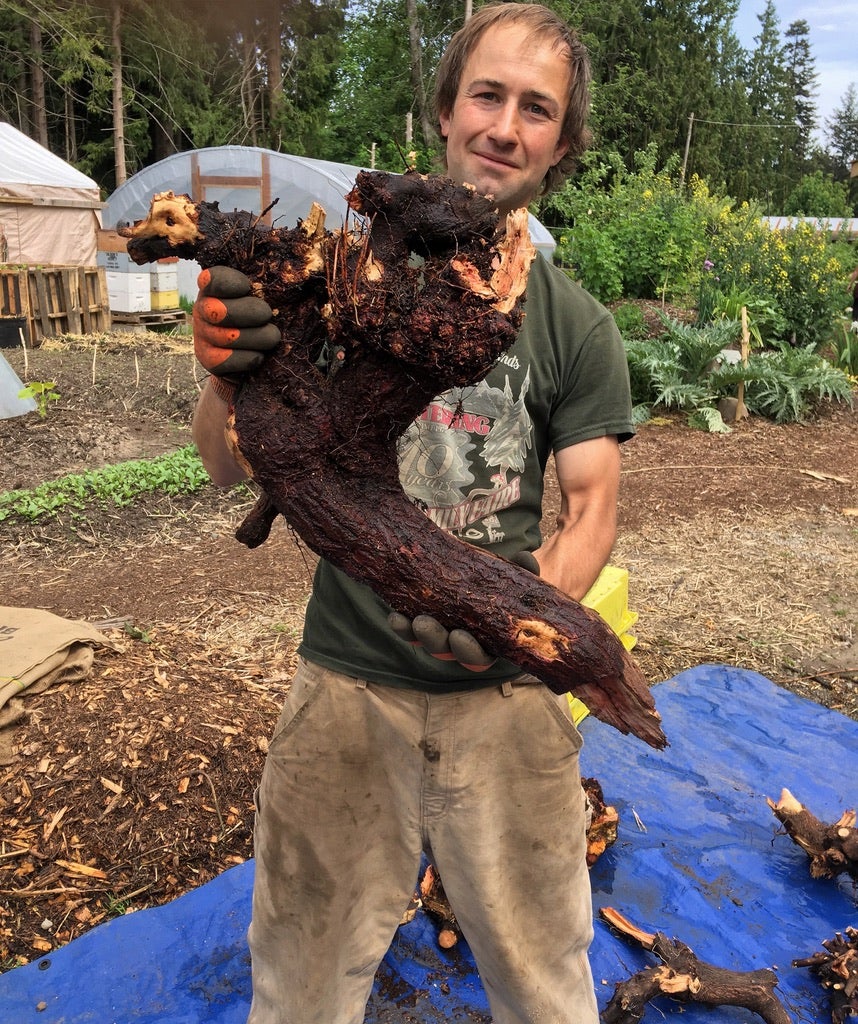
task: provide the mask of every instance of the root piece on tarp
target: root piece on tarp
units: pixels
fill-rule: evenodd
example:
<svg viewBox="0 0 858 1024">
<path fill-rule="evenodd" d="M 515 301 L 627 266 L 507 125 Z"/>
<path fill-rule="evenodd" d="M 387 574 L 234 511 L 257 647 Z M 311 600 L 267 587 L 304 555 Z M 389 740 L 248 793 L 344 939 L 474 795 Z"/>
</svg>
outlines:
<svg viewBox="0 0 858 1024">
<path fill-rule="evenodd" d="M 581 779 L 588 805 L 590 819 L 587 829 L 587 852 L 586 856 L 588 867 L 592 867 L 605 850 L 617 840 L 619 816 L 615 807 L 606 804 L 601 786 L 596 778 L 586 778 Z"/>
<path fill-rule="evenodd" d="M 756 1013 L 768 1024 L 792 1024 L 791 1018 L 773 991 L 778 981 L 775 973 L 768 969 L 740 972 L 712 965 L 699 960 L 688 946 L 659 932 L 653 933 L 643 930 L 613 908 L 602 908 L 599 915 L 618 932 L 656 954 L 663 963 L 643 970 L 615 986 L 614 994 L 601 1016 L 602 1024 L 637 1024 L 643 1019 L 646 1005 L 657 996 L 667 996 L 681 1002 L 699 1003 L 714 1007 L 726 1005 L 742 1007 Z"/>
<path fill-rule="evenodd" d="M 445 892 L 438 871 L 432 864 L 428 864 L 419 885 L 419 893 L 422 906 L 438 926 L 438 945 L 445 949 L 449 949 L 456 945 L 462 933 Z"/>
<path fill-rule="evenodd" d="M 810 859 L 810 872 L 813 878 L 834 878 L 846 872 L 854 881 L 858 881 L 858 829 L 856 825 L 856 813 L 854 809 L 845 811 L 835 823 L 826 825 L 797 800 L 788 789 L 783 789 L 778 803 L 767 798 L 767 803 L 783 826 L 785 831 Z"/>
<path fill-rule="evenodd" d="M 792 967 L 809 967 L 829 993 L 832 1015 L 832 1024 L 848 1024 L 849 1018 L 858 1017 L 858 929 L 848 926 L 843 933 L 836 933 L 834 937 L 821 943 L 827 953 L 818 952 L 809 957 L 792 961 Z"/>
</svg>

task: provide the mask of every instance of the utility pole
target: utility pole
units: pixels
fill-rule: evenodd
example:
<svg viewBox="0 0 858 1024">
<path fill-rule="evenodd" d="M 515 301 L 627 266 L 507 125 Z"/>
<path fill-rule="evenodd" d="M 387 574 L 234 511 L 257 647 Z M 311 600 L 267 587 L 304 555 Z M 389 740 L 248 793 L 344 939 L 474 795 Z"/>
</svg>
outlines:
<svg viewBox="0 0 858 1024">
<path fill-rule="evenodd" d="M 694 112 L 690 112 L 688 128 L 686 139 L 684 155 L 681 169 L 680 182 L 680 188 L 684 185 L 691 141 L 692 130 L 694 119 Z"/>
</svg>

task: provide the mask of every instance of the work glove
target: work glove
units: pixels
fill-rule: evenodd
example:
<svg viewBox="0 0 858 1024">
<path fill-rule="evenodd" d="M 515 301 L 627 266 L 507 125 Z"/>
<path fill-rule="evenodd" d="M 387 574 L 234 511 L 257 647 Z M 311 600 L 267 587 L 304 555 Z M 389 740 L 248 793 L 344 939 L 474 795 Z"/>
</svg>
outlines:
<svg viewBox="0 0 858 1024">
<path fill-rule="evenodd" d="M 393 632 L 403 640 L 416 647 L 422 647 L 427 653 L 440 660 L 458 662 L 471 672 L 484 672 L 497 661 L 497 657 L 486 652 L 471 633 L 463 629 L 446 630 L 435 618 L 427 614 L 419 615 L 412 619 L 398 612 L 390 612 L 388 622 Z M 530 552 L 522 551 L 508 559 L 538 576 L 541 570 L 536 559 Z"/>
<path fill-rule="evenodd" d="M 244 274 L 230 267 L 214 266 L 201 272 L 198 278 L 199 293 L 193 307 L 193 330 L 195 355 L 202 366 L 210 373 L 219 377 L 240 376 L 258 367 L 267 353 L 273 350 L 281 340 L 280 331 L 272 321 L 273 314 L 270 306 L 263 300 L 251 295 L 251 282 Z"/>
</svg>

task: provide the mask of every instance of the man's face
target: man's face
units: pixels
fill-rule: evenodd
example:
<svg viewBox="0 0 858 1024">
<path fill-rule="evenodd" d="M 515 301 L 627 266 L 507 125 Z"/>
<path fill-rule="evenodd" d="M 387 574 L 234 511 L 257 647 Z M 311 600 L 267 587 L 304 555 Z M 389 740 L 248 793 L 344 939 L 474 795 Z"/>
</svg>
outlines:
<svg viewBox="0 0 858 1024">
<path fill-rule="evenodd" d="M 493 195 L 502 214 L 529 204 L 534 199 L 549 168 L 562 158 L 569 146 L 559 136 L 568 101 L 570 68 L 560 49 L 528 36 L 526 27 L 515 23 L 493 26 L 484 32 L 466 63 L 452 111 L 440 115 L 441 134 L 446 138 L 447 174 L 457 182 L 474 186 L 481 193 Z"/>
</svg>

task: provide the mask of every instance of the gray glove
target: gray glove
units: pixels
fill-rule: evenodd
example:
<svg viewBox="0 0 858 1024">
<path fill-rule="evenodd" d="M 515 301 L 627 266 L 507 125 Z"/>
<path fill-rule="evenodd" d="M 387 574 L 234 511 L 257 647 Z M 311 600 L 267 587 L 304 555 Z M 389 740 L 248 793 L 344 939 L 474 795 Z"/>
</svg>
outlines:
<svg viewBox="0 0 858 1024">
<path fill-rule="evenodd" d="M 426 614 L 416 616 L 413 620 L 398 612 L 392 612 L 388 617 L 388 623 L 395 634 L 415 647 L 422 647 L 427 653 L 440 660 L 447 661 L 456 661 L 469 670 L 475 672 L 484 672 L 497 661 L 497 657 L 486 652 L 471 633 L 463 629 L 446 630 L 434 617 Z M 537 560 L 530 552 L 523 551 L 511 556 L 510 561 L 539 576 L 540 570 Z"/>
<path fill-rule="evenodd" d="M 214 266 L 202 271 L 198 278 L 199 292 L 193 307 L 193 334 L 195 355 L 202 366 L 214 376 L 238 377 L 260 366 L 267 354 L 278 346 L 281 339 L 280 331 L 272 321 L 273 313 L 270 306 L 263 300 L 251 294 L 252 283 L 244 274 L 230 267 Z"/>
</svg>

